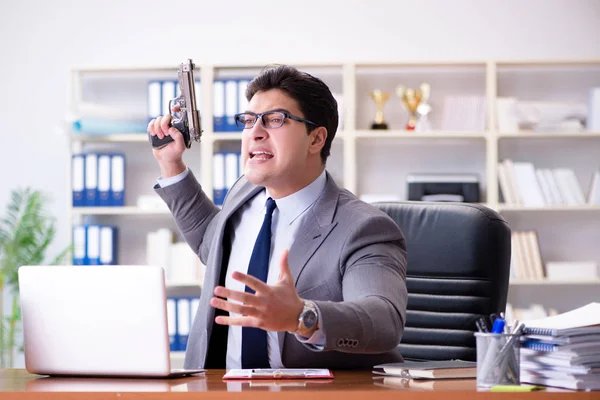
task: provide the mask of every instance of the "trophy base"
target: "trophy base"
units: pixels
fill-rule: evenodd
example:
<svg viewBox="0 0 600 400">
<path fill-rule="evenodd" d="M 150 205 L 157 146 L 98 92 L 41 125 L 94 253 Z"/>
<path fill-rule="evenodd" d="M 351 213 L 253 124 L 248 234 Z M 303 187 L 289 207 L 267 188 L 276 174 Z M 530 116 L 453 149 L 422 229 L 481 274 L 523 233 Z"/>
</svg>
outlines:
<svg viewBox="0 0 600 400">
<path fill-rule="evenodd" d="M 376 130 L 387 130 L 388 128 L 388 124 L 384 122 L 385 123 L 372 123 L 371 128 L 371 129 Z"/>
</svg>

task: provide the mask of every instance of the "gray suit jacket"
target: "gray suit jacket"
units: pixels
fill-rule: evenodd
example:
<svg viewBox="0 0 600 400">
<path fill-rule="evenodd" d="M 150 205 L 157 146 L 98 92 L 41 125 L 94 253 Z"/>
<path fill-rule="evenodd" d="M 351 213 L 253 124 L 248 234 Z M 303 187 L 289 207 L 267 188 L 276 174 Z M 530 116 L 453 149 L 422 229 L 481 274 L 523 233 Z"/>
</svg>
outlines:
<svg viewBox="0 0 600 400">
<path fill-rule="evenodd" d="M 314 300 L 321 312 L 326 340 L 324 351 L 316 351 L 298 341 L 293 334 L 278 332 L 283 365 L 288 368 L 315 367 L 336 369 L 369 368 L 378 363 L 403 361 L 397 347 L 403 333 L 407 307 L 406 271 L 407 255 L 403 234 L 394 221 L 381 211 L 357 199 L 352 193 L 337 186 L 328 173 L 324 191 L 303 220 L 296 239 L 289 252 L 289 262 L 299 296 L 305 299 Z M 226 222 L 240 206 L 264 189 L 249 182 L 242 176 L 228 192 L 223 208 L 219 209 L 207 197 L 191 171 L 183 181 L 163 188 L 155 187 L 156 191 L 168 205 L 181 232 L 187 242 L 207 267 L 200 303 L 189 337 L 184 366 L 188 368 L 202 368 L 205 364 L 208 345 L 214 322 L 215 309 L 210 306 L 209 301 L 219 280 L 222 264 L 224 235 Z"/>
</svg>

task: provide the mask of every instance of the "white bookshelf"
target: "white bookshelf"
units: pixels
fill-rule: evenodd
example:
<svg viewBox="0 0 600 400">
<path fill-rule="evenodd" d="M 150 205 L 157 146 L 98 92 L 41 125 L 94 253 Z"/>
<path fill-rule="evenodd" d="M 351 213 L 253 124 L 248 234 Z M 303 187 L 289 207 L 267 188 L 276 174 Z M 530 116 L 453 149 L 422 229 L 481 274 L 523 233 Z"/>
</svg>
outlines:
<svg viewBox="0 0 600 400">
<path fill-rule="evenodd" d="M 505 205 L 498 188 L 497 163 L 506 157 L 553 167 L 573 165 L 583 189 L 587 189 L 593 170 L 600 168 L 600 132 L 545 132 L 523 131 L 511 133 L 497 132 L 496 97 L 511 95 L 528 100 L 554 100 L 562 96 L 571 101 L 582 101 L 587 94 L 584 89 L 600 83 L 600 59 L 566 60 L 416 60 L 342 63 L 286 62 L 323 79 L 333 91 L 343 95 L 343 127 L 336 134 L 328 167 L 337 182 L 359 196 L 365 194 L 391 194 L 406 199 L 406 175 L 415 172 L 446 172 L 477 173 L 480 177 L 482 203 L 502 214 L 513 230 L 533 229 L 539 233 L 543 260 L 562 261 L 589 259 L 600 263 L 600 205 L 531 207 Z M 86 218 L 109 218 L 117 223 L 122 218 L 134 217 L 141 231 L 151 214 L 172 224 L 168 210 L 143 210 L 134 205 L 138 194 L 150 194 L 159 172 L 145 134 L 122 133 L 106 136 L 70 135 L 71 152 L 77 152 L 90 146 L 125 149 L 134 156 L 127 159 L 127 175 L 137 177 L 126 189 L 126 208 L 69 208 L 69 224 Z M 217 78 L 231 76 L 256 76 L 268 62 L 257 64 L 207 64 L 192 56 L 196 63 L 195 76 L 203 82 L 201 92 L 202 140 L 185 153 L 184 159 L 200 181 L 208 196 L 212 197 L 212 154 L 216 150 L 235 148 L 241 141 L 241 132 L 213 132 L 212 82 Z M 139 90 L 142 79 L 176 79 L 177 65 L 75 67 L 70 70 L 69 102 L 71 112 L 86 94 L 85 80 L 119 79 L 123 82 L 135 79 Z M 486 98 L 486 128 L 480 131 L 453 131 L 439 129 L 444 95 L 477 94 Z M 421 80 L 431 82 L 432 131 L 416 132 L 403 130 L 406 115 L 395 92 L 397 83 L 415 88 Z M 511 282 L 509 301 L 519 303 L 532 302 L 520 295 L 534 287 L 541 303 L 551 303 L 563 286 L 578 287 L 576 302 L 594 298 L 594 281 L 559 283 Z M 367 92 L 375 88 L 390 91 L 392 95 L 384 110 L 384 116 L 390 127 L 388 131 L 369 130 L 376 109 Z M 123 236 L 119 247 L 135 251 L 143 250 L 127 244 L 128 238 Z M 145 91 L 138 90 L 136 106 L 143 107 Z M 70 189 L 70 159 L 68 185 Z"/>
</svg>

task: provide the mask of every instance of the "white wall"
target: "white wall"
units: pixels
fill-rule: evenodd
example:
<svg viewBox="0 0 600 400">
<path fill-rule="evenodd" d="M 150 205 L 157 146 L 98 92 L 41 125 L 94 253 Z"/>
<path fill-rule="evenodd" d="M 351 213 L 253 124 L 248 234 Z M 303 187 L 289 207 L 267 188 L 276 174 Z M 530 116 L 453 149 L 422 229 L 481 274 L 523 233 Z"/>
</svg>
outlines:
<svg viewBox="0 0 600 400">
<path fill-rule="evenodd" d="M 307 0 L 300 2 L 263 0 L 197 1 L 120 0 L 112 1 L 23 0 L 18 2 L 0 0 L 0 53 L 2 57 L 0 68 L 0 117 L 2 132 L 0 211 L 2 216 L 11 189 L 27 185 L 49 193 L 54 200 L 50 212 L 59 220 L 59 238 L 52 250 L 67 246 L 70 232 L 65 222 L 68 201 L 66 169 L 69 162 L 66 139 L 55 132 L 66 112 L 66 86 L 67 70 L 70 65 L 93 65 L 159 63 L 177 65 L 192 53 L 196 62 L 269 62 L 427 59 L 548 58 L 585 58 L 600 57 L 600 2 L 595 0 L 452 0 L 399 0 L 341 1 Z"/>
</svg>

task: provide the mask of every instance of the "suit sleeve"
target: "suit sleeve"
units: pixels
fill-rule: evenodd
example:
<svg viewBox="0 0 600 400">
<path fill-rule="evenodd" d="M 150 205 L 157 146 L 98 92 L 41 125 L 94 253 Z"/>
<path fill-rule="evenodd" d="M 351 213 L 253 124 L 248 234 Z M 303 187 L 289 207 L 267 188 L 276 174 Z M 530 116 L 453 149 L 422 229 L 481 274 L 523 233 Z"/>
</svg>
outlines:
<svg viewBox="0 0 600 400">
<path fill-rule="evenodd" d="M 382 353 L 395 349 L 400 342 L 404 329 L 408 296 L 406 285 L 407 252 L 403 234 L 394 221 L 386 216 L 372 216 L 357 223 L 344 244 L 340 259 L 342 282 L 343 302 L 316 301 L 322 315 L 323 325 L 326 341 L 323 351 L 334 350 L 350 353 Z"/>
<path fill-rule="evenodd" d="M 211 237 L 207 233 L 211 228 L 211 222 L 216 221 L 216 217 L 220 210 L 206 195 L 190 169 L 188 175 L 180 181 L 176 183 L 162 188 L 158 185 L 154 186 L 155 191 L 165 202 L 169 208 L 181 233 L 186 241 L 190 246 L 199 256 L 202 262 L 206 263 L 210 246 L 210 240 L 205 240 L 205 237 Z"/>
</svg>

